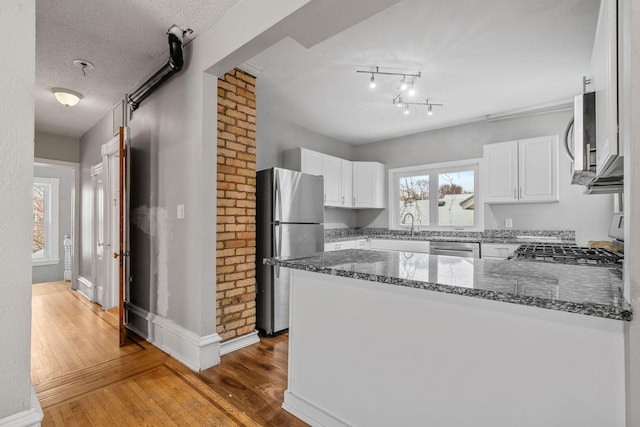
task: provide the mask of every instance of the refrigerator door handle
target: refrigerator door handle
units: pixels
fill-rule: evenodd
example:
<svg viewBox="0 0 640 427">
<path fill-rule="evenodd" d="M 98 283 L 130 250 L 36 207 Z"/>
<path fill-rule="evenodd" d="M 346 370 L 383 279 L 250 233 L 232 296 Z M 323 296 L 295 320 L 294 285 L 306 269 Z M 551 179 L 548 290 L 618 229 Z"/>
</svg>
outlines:
<svg viewBox="0 0 640 427">
<path fill-rule="evenodd" d="M 280 176 L 277 170 L 275 172 L 275 181 L 274 185 L 275 197 L 274 196 L 276 206 L 275 207 L 275 222 L 278 223 L 282 218 L 282 198 L 281 193 Z"/>
<path fill-rule="evenodd" d="M 274 233 L 276 241 L 275 244 L 275 258 L 279 258 L 281 253 L 282 247 L 282 232 L 283 228 L 281 225 L 277 224 L 274 226 L 278 229 L 276 233 Z M 275 268 L 275 272 L 276 278 L 280 278 L 280 266 L 276 264 Z"/>
</svg>

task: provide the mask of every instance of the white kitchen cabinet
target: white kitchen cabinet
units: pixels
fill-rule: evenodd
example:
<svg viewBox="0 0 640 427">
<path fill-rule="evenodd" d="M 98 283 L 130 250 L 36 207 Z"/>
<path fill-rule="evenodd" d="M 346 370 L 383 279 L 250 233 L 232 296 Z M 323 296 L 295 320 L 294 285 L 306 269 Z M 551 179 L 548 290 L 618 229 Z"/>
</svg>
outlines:
<svg viewBox="0 0 640 427">
<path fill-rule="evenodd" d="M 347 160 L 341 159 L 341 207 L 345 207 L 349 208 L 354 206 L 353 189 L 353 162 Z"/>
<path fill-rule="evenodd" d="M 288 150 L 283 153 L 284 161 L 284 167 L 310 174 L 323 176 L 324 180 L 324 205 L 332 207 L 352 207 L 352 192 L 351 188 L 352 176 L 351 162 L 343 159 L 300 147 L 294 149 Z"/>
<path fill-rule="evenodd" d="M 520 245 L 518 244 L 489 244 L 481 243 L 481 258 L 485 259 L 500 259 L 504 260 L 516 250 Z"/>
<path fill-rule="evenodd" d="M 315 175 L 320 175 L 324 177 L 324 205 L 330 207 L 357 208 L 385 208 L 385 164 L 374 162 L 354 162 L 303 148 L 299 147 L 283 152 L 284 167 Z"/>
<path fill-rule="evenodd" d="M 523 203 L 554 202 L 558 201 L 558 137 L 555 135 L 494 144 L 484 145 L 484 153 L 483 172 L 485 183 L 485 202 L 490 203 Z"/>
<path fill-rule="evenodd" d="M 356 240 L 349 240 L 333 242 L 328 242 L 324 244 L 324 251 L 326 252 L 330 251 L 334 251 L 346 249 L 369 249 L 369 244 L 368 239 L 358 239 Z"/>
<path fill-rule="evenodd" d="M 592 77 L 591 86 L 596 93 L 596 175 L 606 175 L 607 170 L 618 160 L 618 155 L 622 155 L 619 149 L 618 132 L 618 66 L 617 38 L 618 34 L 617 21 L 617 0 L 603 0 L 601 4 L 591 62 Z"/>
<path fill-rule="evenodd" d="M 367 239 L 359 239 L 355 241 L 356 250 L 357 249 L 369 249 L 370 247 L 370 241 Z"/>
<path fill-rule="evenodd" d="M 333 156 L 324 155 L 323 162 L 323 171 L 322 175 L 324 179 L 325 206 L 342 206 L 342 166 L 341 159 Z M 306 172 L 303 169 L 302 172 Z"/>
<path fill-rule="evenodd" d="M 375 162 L 353 162 L 353 206 L 357 208 L 385 208 L 385 186 L 385 165 Z"/>
<path fill-rule="evenodd" d="M 343 241 L 329 242 L 324 244 L 324 251 L 326 252 L 330 251 L 334 251 L 346 249 L 355 249 L 356 247 L 356 241 L 354 240 L 345 240 L 347 241 Z"/>
<path fill-rule="evenodd" d="M 409 252 L 429 253 L 430 245 L 429 241 L 413 240 L 380 239 L 370 239 L 370 249 L 374 250 L 378 249 L 383 250 Z"/>
</svg>

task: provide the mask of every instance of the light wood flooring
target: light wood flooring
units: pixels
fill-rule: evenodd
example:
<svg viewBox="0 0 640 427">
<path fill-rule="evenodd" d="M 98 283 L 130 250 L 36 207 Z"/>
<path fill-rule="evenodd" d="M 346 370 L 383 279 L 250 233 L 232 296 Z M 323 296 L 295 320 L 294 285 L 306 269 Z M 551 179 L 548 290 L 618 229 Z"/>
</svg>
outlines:
<svg viewBox="0 0 640 427">
<path fill-rule="evenodd" d="M 259 343 L 223 356 L 219 365 L 197 374 L 134 334 L 123 348 L 118 347 L 117 313 L 104 311 L 70 288 L 66 281 L 33 285 L 32 352 L 32 377 L 44 415 L 42 426 L 307 426 L 281 408 L 287 381 L 287 335 L 265 339 Z"/>
</svg>

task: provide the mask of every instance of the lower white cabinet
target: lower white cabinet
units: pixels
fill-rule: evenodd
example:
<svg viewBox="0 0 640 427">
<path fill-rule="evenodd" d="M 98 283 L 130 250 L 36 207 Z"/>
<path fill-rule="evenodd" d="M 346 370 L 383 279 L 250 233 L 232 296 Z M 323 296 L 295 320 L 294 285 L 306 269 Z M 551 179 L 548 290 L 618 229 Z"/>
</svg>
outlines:
<svg viewBox="0 0 640 427">
<path fill-rule="evenodd" d="M 410 252 L 429 253 L 430 246 L 429 241 L 409 240 L 381 239 L 370 239 L 370 249 L 375 250 L 375 249 L 395 251 Z"/>
<path fill-rule="evenodd" d="M 368 249 L 368 239 L 359 239 L 355 240 L 349 240 L 332 242 L 328 242 L 324 244 L 324 251 L 326 252 L 330 251 L 334 251 L 346 249 Z"/>
<path fill-rule="evenodd" d="M 487 244 L 481 243 L 481 258 L 496 259 L 505 259 L 515 251 L 520 245 L 518 244 Z"/>
</svg>

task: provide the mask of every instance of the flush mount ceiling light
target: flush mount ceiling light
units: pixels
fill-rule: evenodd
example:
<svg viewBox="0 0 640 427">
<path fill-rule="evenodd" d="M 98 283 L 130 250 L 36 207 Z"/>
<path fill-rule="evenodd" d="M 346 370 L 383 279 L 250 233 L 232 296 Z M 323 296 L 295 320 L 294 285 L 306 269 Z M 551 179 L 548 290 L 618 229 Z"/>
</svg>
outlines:
<svg viewBox="0 0 640 427">
<path fill-rule="evenodd" d="M 52 91 L 57 101 L 63 105 L 68 107 L 77 105 L 80 100 L 83 96 L 83 95 L 77 92 L 68 89 L 58 88 L 53 88 Z"/>
</svg>

